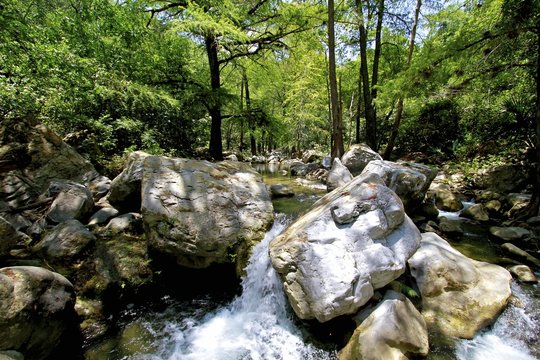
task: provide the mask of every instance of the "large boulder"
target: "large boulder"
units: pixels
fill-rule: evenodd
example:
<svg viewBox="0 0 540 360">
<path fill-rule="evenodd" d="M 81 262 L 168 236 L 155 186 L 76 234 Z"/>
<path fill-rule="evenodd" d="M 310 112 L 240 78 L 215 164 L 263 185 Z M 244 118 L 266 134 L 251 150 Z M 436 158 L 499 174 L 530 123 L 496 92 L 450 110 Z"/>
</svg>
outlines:
<svg viewBox="0 0 540 360">
<path fill-rule="evenodd" d="M 483 204 L 474 204 L 464 209 L 460 214 L 460 216 L 481 222 L 486 222 L 490 220 L 488 212 L 486 208 Z"/>
<path fill-rule="evenodd" d="M 273 198 L 291 197 L 295 195 L 294 189 L 290 186 L 286 184 L 273 184 L 269 186 L 269 190 L 272 197 Z"/>
<path fill-rule="evenodd" d="M 463 208 L 463 204 L 459 197 L 453 192 L 449 186 L 445 185 L 436 184 L 436 186 L 431 186 L 428 192 L 428 197 L 433 199 L 437 208 L 444 211 L 453 212 L 458 212 Z"/>
<path fill-rule="evenodd" d="M 422 313 L 430 329 L 448 336 L 464 338 L 473 338 L 477 331 L 492 323 L 506 306 L 511 295 L 511 275 L 507 270 L 499 266 L 470 259 L 451 247 L 449 243 L 434 233 L 423 233 L 420 248 L 409 260 L 410 270 L 418 285 L 422 299 Z"/>
<path fill-rule="evenodd" d="M 372 297 L 374 290 L 384 286 L 401 275 L 405 270 L 407 260 L 418 248 L 420 237 L 419 231 L 405 213 L 399 197 L 387 187 L 377 175 L 369 174 L 356 177 L 352 181 L 328 194 L 315 203 L 312 209 L 293 223 L 279 236 L 270 243 L 269 250 L 273 266 L 279 274 L 283 282 L 285 291 L 294 310 L 301 319 L 315 319 L 324 322 L 341 315 L 354 313 Z"/>
<path fill-rule="evenodd" d="M 121 210 L 139 212 L 141 204 L 141 184 L 143 169 L 143 162 L 150 154 L 141 151 L 137 151 L 129 154 L 123 171 L 116 177 L 112 181 L 110 185 L 110 191 L 107 197 L 110 204 L 114 207 Z"/>
<path fill-rule="evenodd" d="M 364 169 L 369 162 L 375 160 L 382 160 L 382 157 L 378 153 L 374 151 L 368 146 L 364 144 L 355 144 L 350 147 L 348 151 L 342 156 L 341 161 L 343 165 L 347 167 L 354 176 L 359 175 Z"/>
<path fill-rule="evenodd" d="M 479 171 L 475 176 L 475 182 L 478 188 L 483 189 L 487 189 L 501 193 L 507 193 L 514 192 L 523 188 L 527 182 L 527 169 L 521 165 L 517 164 L 501 164 Z"/>
<path fill-rule="evenodd" d="M 273 209 L 269 194 L 261 176 L 247 164 L 225 161 L 218 163 L 157 156 L 150 156 L 144 160 L 142 183 L 142 214 L 146 233 L 150 246 L 159 252 L 173 256 L 180 265 L 195 268 L 203 268 L 215 263 L 223 263 L 236 261 L 238 273 L 246 263 L 253 245 L 262 239 L 273 220 Z"/>
<path fill-rule="evenodd" d="M 307 150 L 302 156 L 302 162 L 306 163 L 321 162 L 325 155 L 321 152 L 316 150 Z"/>
<path fill-rule="evenodd" d="M 55 197 L 47 213 L 47 219 L 54 223 L 59 223 L 73 219 L 82 220 L 87 217 L 92 210 L 94 206 L 93 196 L 89 189 L 85 186 L 68 180 L 52 180 L 47 191 L 50 197 Z"/>
<path fill-rule="evenodd" d="M 81 183 L 87 183 L 98 176 L 93 166 L 47 127 L 32 120 L 24 120 L 20 119 L 14 124 L 1 124 L 0 129 L 0 148 L 10 144 L 17 143 L 24 148 L 27 160 L 18 165 L 16 169 L 0 174 L 0 194 L 10 199 L 10 205 L 17 207 L 33 201 L 46 189 L 52 179 L 66 179 Z"/>
<path fill-rule="evenodd" d="M 9 267 L 0 269 L 0 334 L 0 351 L 14 350 L 24 354 L 24 359 L 46 359 L 69 337 L 77 333 L 77 322 L 74 310 L 75 296 L 72 284 L 65 278 L 58 274 L 42 268 L 36 267 L 20 266 L 22 267 Z M 64 353 L 64 358 L 70 358 L 69 354 Z"/>
<path fill-rule="evenodd" d="M 381 302 L 377 305 L 355 331 L 345 348 L 340 351 L 339 360 L 404 360 L 409 353 L 427 356 L 429 349 L 427 326 L 422 316 L 407 297 L 402 294 L 389 290 Z"/>
<path fill-rule="evenodd" d="M 44 253 L 46 258 L 54 262 L 63 262 L 70 261 L 80 256 L 85 249 L 94 243 L 96 239 L 95 235 L 88 230 L 84 225 L 77 220 L 73 219 L 62 223 L 53 228 L 49 233 L 45 235 L 41 241 L 35 246 L 34 250 Z"/>
<path fill-rule="evenodd" d="M 401 199 L 407 212 L 413 211 L 421 204 L 432 181 L 436 175 L 436 171 L 425 165 L 413 163 L 398 163 L 381 160 L 374 160 L 367 164 L 362 173 L 371 173 L 379 175 L 384 181 L 388 187 L 394 191 Z"/>
<path fill-rule="evenodd" d="M 326 183 L 328 192 L 332 191 L 337 188 L 346 184 L 351 181 L 353 177 L 351 173 L 347 167 L 343 165 L 341 161 L 337 158 L 335 158 L 333 163 L 331 169 L 328 174 Z"/>
</svg>

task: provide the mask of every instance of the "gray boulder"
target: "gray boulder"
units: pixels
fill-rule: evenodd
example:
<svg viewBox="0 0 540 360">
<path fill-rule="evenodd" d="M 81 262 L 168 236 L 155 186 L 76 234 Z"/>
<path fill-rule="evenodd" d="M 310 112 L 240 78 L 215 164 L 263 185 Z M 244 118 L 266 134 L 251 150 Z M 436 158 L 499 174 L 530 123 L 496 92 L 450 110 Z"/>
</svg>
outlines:
<svg viewBox="0 0 540 360">
<path fill-rule="evenodd" d="M 252 246 L 262 239 L 273 220 L 273 209 L 269 194 L 260 175 L 247 164 L 236 162 L 224 161 L 219 163 L 155 156 L 149 156 L 144 160 L 142 183 L 142 213 L 145 230 L 150 245 L 157 251 L 174 256 L 180 265 L 195 268 L 203 268 L 215 263 L 236 262 L 239 274 L 247 263 Z"/>
<path fill-rule="evenodd" d="M 481 222 L 486 222 L 490 220 L 488 212 L 486 208 L 483 204 L 474 204 L 464 209 L 460 214 L 460 216 Z"/>
<path fill-rule="evenodd" d="M 142 227 L 141 215 L 137 213 L 126 213 L 128 214 L 123 214 L 110 220 L 106 227 L 109 230 L 114 234 L 132 232 L 138 232 L 137 230 Z"/>
<path fill-rule="evenodd" d="M 531 232 L 527 229 L 519 227 L 503 227 L 493 226 L 489 228 L 490 234 L 494 237 L 500 241 L 505 242 L 515 242 L 527 238 L 531 236 Z"/>
<path fill-rule="evenodd" d="M 347 345 L 339 353 L 339 360 L 367 359 L 374 360 L 403 360 L 407 354 L 418 354 L 425 357 L 428 353 L 429 349 L 427 326 L 422 316 L 407 297 L 391 290 L 386 292 L 382 301 L 374 308 L 363 322 L 357 327 Z"/>
<path fill-rule="evenodd" d="M 398 195 L 401 199 L 405 208 L 408 213 L 413 211 L 421 204 L 432 181 L 436 175 L 436 171 L 424 165 L 412 163 L 397 163 L 381 160 L 373 160 L 367 164 L 362 173 L 364 174 L 369 173 L 376 174 L 382 178 L 386 185 Z"/>
<path fill-rule="evenodd" d="M 422 313 L 430 329 L 448 336 L 464 338 L 473 338 L 477 331 L 492 323 L 506 306 L 511 295 L 510 285 L 511 281 L 511 275 L 507 270 L 499 266 L 470 259 L 451 247 L 449 243 L 434 233 L 423 233 L 420 248 L 408 261 L 411 273 L 416 280 L 422 299 Z"/>
<path fill-rule="evenodd" d="M 321 162 L 325 155 L 321 152 L 316 150 L 307 150 L 302 156 L 302 162 L 306 163 Z"/>
<path fill-rule="evenodd" d="M 103 207 L 91 216 L 88 223 L 89 226 L 98 225 L 104 224 L 105 223 L 112 218 L 118 215 L 119 211 L 116 209 L 112 207 Z"/>
<path fill-rule="evenodd" d="M 270 193 L 273 198 L 287 197 L 291 197 L 295 195 L 293 188 L 288 185 L 284 184 L 271 184 L 269 188 Z"/>
<path fill-rule="evenodd" d="M 501 245 L 502 250 L 511 255 L 512 257 L 522 261 L 525 262 L 529 263 L 536 266 L 540 268 L 540 259 L 537 258 L 533 256 L 526 251 L 522 249 L 511 243 L 505 243 Z"/>
<path fill-rule="evenodd" d="M 110 189 L 112 180 L 107 177 L 103 176 L 99 176 L 88 183 L 87 186 L 91 192 L 93 196 L 94 201 L 96 202 L 100 199 L 107 195 Z"/>
<path fill-rule="evenodd" d="M 464 207 L 460 199 L 451 189 L 448 185 L 444 184 L 433 184 L 428 191 L 428 197 L 434 199 L 436 207 L 441 210 L 445 211 L 454 212 L 460 211 Z"/>
<path fill-rule="evenodd" d="M 495 192 L 504 193 L 510 193 L 521 189 L 526 185 L 527 175 L 527 171 L 522 165 L 516 164 L 501 164 L 503 165 L 498 165 L 479 171 L 475 176 L 475 182 L 478 188 L 491 190 Z"/>
<path fill-rule="evenodd" d="M 49 260 L 57 262 L 69 261 L 80 256 L 87 246 L 95 242 L 96 238 L 86 227 L 77 220 L 73 219 L 62 223 L 56 226 L 47 234 L 43 238 L 34 248 L 35 251 L 42 252 Z"/>
<path fill-rule="evenodd" d="M 343 165 L 341 161 L 337 158 L 335 158 L 330 171 L 329 171 L 326 183 L 328 192 L 332 191 L 337 188 L 346 184 L 351 181 L 353 177 L 351 173 L 347 167 Z"/>
<path fill-rule="evenodd" d="M 72 284 L 65 278 L 58 274 L 42 268 L 24 266 L 19 267 L 8 267 L 0 269 L 0 334 L 0 351 L 12 350 L 22 353 L 27 359 L 45 359 L 56 349 L 58 348 L 66 337 L 77 333 L 77 322 L 74 310 L 75 296 Z"/>
<path fill-rule="evenodd" d="M 114 207 L 122 210 L 140 212 L 141 200 L 141 184 L 143 169 L 143 162 L 150 154 L 141 151 L 137 151 L 129 154 L 124 170 L 116 177 L 111 182 L 109 195 L 107 197 L 110 204 Z"/>
<path fill-rule="evenodd" d="M 364 169 L 369 162 L 375 160 L 383 160 L 381 156 L 377 152 L 373 151 L 370 147 L 364 144 L 354 144 L 344 154 L 341 159 L 342 164 L 347 167 L 354 176 L 360 175 Z"/>
<path fill-rule="evenodd" d="M 524 283 L 534 283 L 538 282 L 538 280 L 536 276 L 529 266 L 525 265 L 516 265 L 509 268 L 509 272 L 521 282 Z"/>
<path fill-rule="evenodd" d="M 354 313 L 372 297 L 374 290 L 384 286 L 401 275 L 405 270 L 407 260 L 417 249 L 420 237 L 420 232 L 406 215 L 399 197 L 387 187 L 376 174 L 360 175 L 344 186 L 336 189 L 316 202 L 308 213 L 299 218 L 280 235 L 270 243 L 269 250 L 272 264 L 280 276 L 290 303 L 298 316 L 302 319 L 315 319 L 324 322 L 341 315 Z"/>
<path fill-rule="evenodd" d="M 83 185 L 67 180 L 52 180 L 48 189 L 48 195 L 55 198 L 50 207 L 47 213 L 47 219 L 55 223 L 59 223 L 74 219 L 81 220 L 89 215 L 94 205 L 92 194 L 88 188 Z"/>
</svg>

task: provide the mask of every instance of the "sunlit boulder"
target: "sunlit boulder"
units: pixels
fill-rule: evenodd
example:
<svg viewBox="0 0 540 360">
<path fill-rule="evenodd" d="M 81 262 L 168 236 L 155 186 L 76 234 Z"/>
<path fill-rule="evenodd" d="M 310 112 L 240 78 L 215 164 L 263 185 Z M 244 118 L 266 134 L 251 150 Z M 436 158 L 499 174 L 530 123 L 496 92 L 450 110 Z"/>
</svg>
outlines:
<svg viewBox="0 0 540 360">
<path fill-rule="evenodd" d="M 411 273 L 416 280 L 422 299 L 422 313 L 430 329 L 448 336 L 464 338 L 473 338 L 477 331 L 492 323 L 506 306 L 511 294 L 510 286 L 511 276 L 507 270 L 497 265 L 472 260 L 451 247 L 449 243 L 434 233 L 423 233 L 420 248 L 408 261 Z"/>
<path fill-rule="evenodd" d="M 324 322 L 341 315 L 354 313 L 372 297 L 374 290 L 384 286 L 401 275 L 405 270 L 407 259 L 417 250 L 420 239 L 420 232 L 406 215 L 399 197 L 385 185 L 377 175 L 368 174 L 356 177 L 346 185 L 336 189 L 319 200 L 310 211 L 295 221 L 279 236 L 270 243 L 270 253 L 272 264 L 279 274 L 292 307 L 300 319 L 314 319 Z"/>
<path fill-rule="evenodd" d="M 407 297 L 402 294 L 390 290 L 376 307 L 367 311 L 366 317 L 356 329 L 346 346 L 339 353 L 339 360 L 367 359 L 372 360 L 403 360 L 407 354 L 418 354 L 424 356 L 428 354 L 429 348 L 427 326 L 422 316 Z"/>
<path fill-rule="evenodd" d="M 142 213 L 145 230 L 149 244 L 154 250 L 174 257 L 179 265 L 195 268 L 204 268 L 216 263 L 234 262 L 239 266 L 238 273 L 246 263 L 252 246 L 263 238 L 273 220 L 273 208 L 268 191 L 260 175 L 247 164 L 237 162 L 225 161 L 219 163 L 158 156 L 149 156 L 144 161 L 142 179 Z"/>
</svg>

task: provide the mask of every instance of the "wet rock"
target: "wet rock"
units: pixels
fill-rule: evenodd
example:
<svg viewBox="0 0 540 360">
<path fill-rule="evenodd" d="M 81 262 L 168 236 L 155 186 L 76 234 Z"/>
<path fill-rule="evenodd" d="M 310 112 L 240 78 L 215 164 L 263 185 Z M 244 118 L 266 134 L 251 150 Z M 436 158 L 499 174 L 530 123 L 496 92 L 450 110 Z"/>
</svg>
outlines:
<svg viewBox="0 0 540 360">
<path fill-rule="evenodd" d="M 531 235 L 530 231 L 524 228 L 518 227 L 501 227 L 493 226 L 489 228 L 490 234 L 501 241 L 506 242 L 513 242 L 521 240 L 527 238 Z"/>
<path fill-rule="evenodd" d="M 529 266 L 523 265 L 516 265 L 509 268 L 509 272 L 521 282 L 524 283 L 534 283 L 538 282 L 538 280 L 536 276 Z"/>
<path fill-rule="evenodd" d="M 456 212 L 462 209 L 463 205 L 458 196 L 451 191 L 448 187 L 440 186 L 435 187 L 431 187 L 429 190 L 429 196 L 435 199 L 435 204 L 438 209 L 451 212 Z"/>
<path fill-rule="evenodd" d="M 24 355 L 19 352 L 12 350 L 7 350 L 5 351 L 0 351 L 0 360 L 24 360 Z"/>
<path fill-rule="evenodd" d="M 449 243 L 434 233 L 423 233 L 420 248 L 408 261 L 411 273 L 416 280 L 422 299 L 422 314 L 428 324 L 429 328 L 445 335 L 464 338 L 473 338 L 477 331 L 492 323 L 507 304 L 511 294 L 510 286 L 511 276 L 507 270 L 499 266 L 470 259 L 451 247 Z"/>
<path fill-rule="evenodd" d="M 75 295 L 72 284 L 61 275 L 39 267 L 19 266 L 21 267 L 9 267 L 0 269 L 0 334 L 0 351 L 13 350 L 22 353 L 28 359 L 45 359 L 62 344 L 65 339 L 78 333 L 77 319 L 73 308 L 75 301 Z M 63 356 L 70 357 L 65 352 Z"/>
<path fill-rule="evenodd" d="M 418 354 L 425 357 L 428 353 L 429 349 L 427 326 L 422 316 L 410 301 L 403 295 L 390 290 L 385 295 L 381 302 L 357 328 L 346 346 L 339 353 L 339 360 L 359 359 L 382 360 L 404 360 L 408 354 Z"/>
<path fill-rule="evenodd" d="M 237 156 L 234 154 L 232 154 L 227 156 L 226 155 L 225 159 L 231 161 L 239 161 Z"/>
<path fill-rule="evenodd" d="M 110 204 L 119 210 L 140 212 L 141 200 L 141 182 L 143 170 L 143 162 L 150 155 L 141 151 L 137 151 L 129 154 L 124 170 L 111 182 L 109 195 L 107 197 Z"/>
<path fill-rule="evenodd" d="M 327 184 L 327 190 L 328 192 L 332 191 L 337 188 L 346 184 L 354 178 L 348 168 L 344 166 L 338 158 L 335 158 L 330 171 L 329 171 L 326 184 Z"/>
<path fill-rule="evenodd" d="M 49 233 L 45 235 L 41 241 L 34 247 L 34 251 L 42 252 L 50 260 L 56 262 L 63 262 L 72 260 L 74 258 L 79 257 L 88 246 L 95 242 L 96 238 L 86 227 L 77 220 L 73 219 L 62 223 L 53 228 Z"/>
<path fill-rule="evenodd" d="M 489 214 L 498 215 L 499 215 L 502 209 L 502 203 L 498 200 L 490 200 L 484 204 L 485 207 Z"/>
<path fill-rule="evenodd" d="M 81 220 L 88 216 L 94 205 L 92 194 L 85 186 L 71 181 L 63 180 L 52 180 L 49 186 L 48 195 L 55 198 L 50 207 L 47 213 L 47 219 L 55 224 L 74 219 Z"/>
<path fill-rule="evenodd" d="M 439 215 L 439 211 L 433 202 L 429 201 L 427 202 L 423 202 L 420 206 L 420 207 L 417 214 L 422 215 L 429 219 L 437 219 Z"/>
<path fill-rule="evenodd" d="M 501 247 L 502 249 L 513 257 L 523 261 L 534 265 L 538 267 L 540 267 L 540 260 L 530 254 L 529 253 L 513 244 L 509 243 L 504 243 Z"/>
<path fill-rule="evenodd" d="M 368 146 L 364 144 L 355 144 L 350 147 L 348 151 L 347 150 L 341 159 L 342 164 L 348 168 L 351 173 L 355 176 L 359 175 L 364 169 L 369 162 L 375 160 L 382 160 L 382 157 L 378 153 L 374 151 Z"/>
<path fill-rule="evenodd" d="M 440 217 L 439 220 L 439 228 L 443 233 L 451 235 L 461 235 L 465 232 L 464 231 L 461 225 L 461 221 L 449 219 L 445 217 Z"/>
<path fill-rule="evenodd" d="M 460 216 L 481 222 L 486 222 L 490 220 L 488 212 L 486 208 L 483 204 L 474 204 L 464 209 L 460 214 Z"/>
<path fill-rule="evenodd" d="M 272 184 L 269 188 L 270 193 L 273 198 L 286 197 L 291 197 L 295 195 L 294 190 L 289 185 L 283 184 Z"/>
<path fill-rule="evenodd" d="M 150 246 L 159 252 L 173 256 L 181 266 L 196 268 L 203 268 L 215 263 L 228 263 L 236 261 L 239 274 L 246 263 L 253 245 L 263 239 L 267 230 L 273 221 L 273 209 L 269 194 L 260 175 L 247 164 L 226 161 L 218 163 L 155 156 L 145 158 L 142 185 L 142 214 L 146 233 Z"/>
<path fill-rule="evenodd" d="M 397 195 L 387 187 L 377 175 L 367 174 L 356 177 L 352 181 L 328 194 L 315 203 L 310 211 L 295 221 L 279 236 L 270 243 L 269 250 L 272 263 L 283 283 L 285 291 L 294 310 L 301 319 L 315 319 L 324 322 L 341 315 L 354 313 L 372 297 L 374 290 L 382 287 L 401 275 L 405 270 L 406 261 L 417 249 L 420 234 L 417 228 L 405 214 L 402 203 Z"/>
<path fill-rule="evenodd" d="M 382 178 L 386 185 L 398 195 L 403 203 L 406 211 L 410 214 L 417 209 L 424 199 L 427 191 L 431 183 L 437 172 L 427 166 L 419 164 L 409 163 L 397 163 L 381 160 L 373 160 L 367 164 L 362 173 L 376 174 Z"/>
</svg>

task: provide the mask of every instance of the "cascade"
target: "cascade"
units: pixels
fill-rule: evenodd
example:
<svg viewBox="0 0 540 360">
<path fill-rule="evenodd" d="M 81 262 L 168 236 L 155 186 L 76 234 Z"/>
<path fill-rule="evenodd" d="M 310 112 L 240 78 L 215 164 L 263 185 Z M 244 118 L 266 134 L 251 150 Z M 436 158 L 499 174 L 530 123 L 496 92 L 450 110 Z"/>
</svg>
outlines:
<svg viewBox="0 0 540 360">
<path fill-rule="evenodd" d="M 277 215 L 274 225 L 263 241 L 254 247 L 252 256 L 246 270 L 247 274 L 242 282 L 242 294 L 235 298 L 231 303 L 208 314 L 200 320 L 183 321 L 183 325 L 175 325 L 171 327 L 172 335 L 168 342 L 168 346 L 163 346 L 158 357 L 172 360 L 235 359 L 251 359 L 255 360 L 272 359 L 294 360 L 315 359 L 333 359 L 336 355 L 330 351 L 323 350 L 305 342 L 300 331 L 293 321 L 293 315 L 289 307 L 279 279 L 271 265 L 268 253 L 268 243 L 283 230 L 289 220 L 283 215 Z"/>
</svg>

